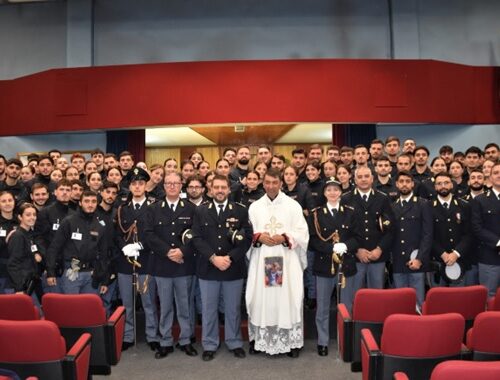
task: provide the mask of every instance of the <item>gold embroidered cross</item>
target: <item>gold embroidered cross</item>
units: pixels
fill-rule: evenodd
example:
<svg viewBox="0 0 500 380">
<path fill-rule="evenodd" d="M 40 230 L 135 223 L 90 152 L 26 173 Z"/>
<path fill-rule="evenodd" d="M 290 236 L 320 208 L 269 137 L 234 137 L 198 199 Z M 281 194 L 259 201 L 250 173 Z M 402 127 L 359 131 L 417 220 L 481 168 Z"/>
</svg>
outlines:
<svg viewBox="0 0 500 380">
<path fill-rule="evenodd" d="M 283 227 L 283 225 L 276 220 L 275 216 L 272 216 L 270 219 L 270 223 L 267 224 L 263 227 L 267 230 L 269 230 L 271 236 L 276 235 L 278 229 Z"/>
</svg>

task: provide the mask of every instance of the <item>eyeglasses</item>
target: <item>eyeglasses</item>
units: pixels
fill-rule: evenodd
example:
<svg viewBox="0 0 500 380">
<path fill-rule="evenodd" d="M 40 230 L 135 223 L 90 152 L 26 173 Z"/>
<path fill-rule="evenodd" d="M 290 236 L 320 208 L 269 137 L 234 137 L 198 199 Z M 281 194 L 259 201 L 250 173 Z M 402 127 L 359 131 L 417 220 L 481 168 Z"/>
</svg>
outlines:
<svg viewBox="0 0 500 380">
<path fill-rule="evenodd" d="M 202 186 L 188 186 L 187 189 L 192 190 L 198 190 L 202 189 Z"/>
<path fill-rule="evenodd" d="M 179 182 L 165 182 L 165 186 L 171 187 L 175 186 L 179 186 L 183 183 Z"/>
</svg>

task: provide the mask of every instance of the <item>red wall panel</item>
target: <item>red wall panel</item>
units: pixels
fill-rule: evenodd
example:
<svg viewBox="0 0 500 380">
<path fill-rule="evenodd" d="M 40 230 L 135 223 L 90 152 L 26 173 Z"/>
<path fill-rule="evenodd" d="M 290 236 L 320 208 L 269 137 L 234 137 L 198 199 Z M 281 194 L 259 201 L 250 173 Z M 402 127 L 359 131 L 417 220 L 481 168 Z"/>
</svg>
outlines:
<svg viewBox="0 0 500 380">
<path fill-rule="evenodd" d="M 497 67 L 475 67 L 428 60 L 277 60 L 273 61 L 237 61 L 170 63 L 63 69 L 56 69 L 8 81 L 0 81 L 0 135 L 15 135 L 36 133 L 121 128 L 170 124 L 270 122 L 305 122 L 367 123 L 380 122 L 407 123 L 500 123 L 500 109 Z"/>
</svg>

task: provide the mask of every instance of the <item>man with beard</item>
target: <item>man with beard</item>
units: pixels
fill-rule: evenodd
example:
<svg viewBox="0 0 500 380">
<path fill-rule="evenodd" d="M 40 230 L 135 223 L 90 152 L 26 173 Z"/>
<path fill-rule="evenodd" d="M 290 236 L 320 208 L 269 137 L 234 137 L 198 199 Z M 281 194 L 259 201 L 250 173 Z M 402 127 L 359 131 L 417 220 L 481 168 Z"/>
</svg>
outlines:
<svg viewBox="0 0 500 380">
<path fill-rule="evenodd" d="M 398 194 L 398 190 L 395 185 L 391 177 L 391 173 L 392 169 L 391 164 L 388 158 L 382 155 L 376 162 L 375 167 L 375 171 L 377 175 L 373 187 L 378 190 L 387 195 L 393 201 L 397 200 Z"/>
<path fill-rule="evenodd" d="M 24 185 L 20 179 L 20 172 L 23 166 L 21 161 L 19 159 L 11 158 L 7 163 L 5 171 L 6 176 L 4 181 L 0 183 L 0 191 L 8 191 L 13 194 L 17 205 L 19 205 L 20 201 L 25 200 L 28 196 L 26 189 Z"/>
<path fill-rule="evenodd" d="M 54 240 L 54 238 L 62 222 L 70 213 L 68 205 L 70 199 L 71 185 L 70 181 L 63 179 L 56 184 L 56 188 L 54 191 L 55 201 L 51 204 L 39 212 L 35 225 L 35 233 L 43 239 L 44 245 L 48 249 Z M 42 278 L 42 285 L 45 293 L 63 293 L 61 286 L 62 283 L 61 278 L 64 268 L 64 262 L 61 260 L 55 262 L 55 271 L 53 274 L 57 280 L 54 285 L 48 286 L 47 281 Z"/>
<path fill-rule="evenodd" d="M 205 201 L 204 197 L 205 189 L 205 182 L 203 178 L 199 175 L 195 175 L 188 178 L 186 182 L 186 188 L 187 196 L 188 200 L 196 206 L 201 205 Z"/>
<path fill-rule="evenodd" d="M 404 141 L 403 144 L 402 152 L 404 153 L 413 154 L 414 151 L 416 147 L 416 144 L 414 139 L 409 138 Z"/>
<path fill-rule="evenodd" d="M 321 162 L 322 161 L 323 153 L 323 149 L 321 145 L 317 144 L 314 144 L 309 147 L 308 154 L 308 162 L 317 161 L 317 162 Z"/>
<path fill-rule="evenodd" d="M 46 205 L 49 198 L 49 195 L 47 186 L 41 183 L 35 183 L 31 188 L 30 198 L 36 209 L 40 212 Z"/>
<path fill-rule="evenodd" d="M 414 166 L 411 171 L 415 181 L 417 181 L 420 183 L 427 179 L 432 177 L 432 173 L 428 165 L 429 151 L 427 147 L 423 146 L 417 146 L 414 151 Z"/>
<path fill-rule="evenodd" d="M 489 143 L 485 146 L 484 151 L 484 159 L 490 159 L 493 161 L 499 160 L 500 156 L 500 149 L 498 144 L 494 143 Z"/>
<path fill-rule="evenodd" d="M 243 283 L 246 273 L 245 254 L 250 246 L 252 238 L 252 229 L 248 219 L 248 213 L 245 207 L 233 202 L 228 201 L 230 190 L 230 183 L 226 176 L 215 175 L 212 184 L 213 201 L 202 205 L 196 208 L 193 224 L 193 243 L 198 255 L 197 270 L 201 291 L 203 316 L 202 321 L 202 344 L 204 352 L 201 358 L 205 361 L 213 360 L 220 341 L 219 334 L 218 306 L 221 294 L 224 302 L 225 325 L 224 332 L 225 342 L 229 350 L 238 358 L 246 357 L 243 347 L 240 324 L 241 320 L 241 298 Z"/>
<path fill-rule="evenodd" d="M 376 162 L 379 158 L 383 156 L 384 152 L 384 142 L 379 139 L 375 139 L 371 141 L 369 149 L 370 156 L 371 160 L 370 160 L 372 167 L 375 167 L 376 163 Z"/>
<path fill-rule="evenodd" d="M 57 230 L 47 253 L 47 285 L 56 286 L 58 282 L 56 276 L 57 262 L 64 262 L 64 273 L 59 279 L 63 294 L 105 294 L 108 286 L 95 282 L 96 269 L 102 267 L 106 269 L 107 244 L 109 240 L 106 236 L 105 229 L 99 222 L 95 213 L 97 206 L 97 194 L 91 191 L 85 191 L 80 201 L 80 210 L 64 219 Z"/>
<path fill-rule="evenodd" d="M 118 189 L 118 185 L 109 181 L 104 181 L 100 194 L 101 201 L 97 207 L 96 214 L 100 224 L 105 227 L 108 240 L 108 255 L 107 253 L 108 270 L 103 281 L 108 287 L 108 291 L 100 296 L 108 314 L 110 314 L 112 306 L 112 302 L 115 297 L 117 285 L 117 269 L 116 271 L 118 257 L 120 253 L 117 248 L 116 243 L 116 228 L 115 224 L 116 214 L 116 208 L 113 207 L 117 197 Z"/>
<path fill-rule="evenodd" d="M 413 159 L 411 155 L 405 153 L 401 153 L 403 154 L 399 155 L 397 160 L 396 165 L 398 172 L 403 171 L 407 171 L 411 172 L 412 166 L 412 161 Z"/>
<path fill-rule="evenodd" d="M 229 178 L 232 185 L 237 184 L 244 183 L 244 180 L 248 171 L 248 166 L 250 159 L 250 148 L 247 146 L 241 146 L 237 148 L 236 157 L 236 164 L 231 170 L 229 174 Z"/>
<path fill-rule="evenodd" d="M 5 175 L 6 159 L 3 155 L 0 154 L 0 181 L 4 181 L 5 179 L 6 173 Z"/>
<path fill-rule="evenodd" d="M 481 169 L 473 169 L 470 173 L 469 178 L 467 182 L 469 190 L 469 192 L 462 198 L 469 202 L 477 196 L 484 193 L 484 179 L 485 181 L 484 175 Z"/>
<path fill-rule="evenodd" d="M 271 160 L 271 167 L 276 169 L 280 171 L 282 173 L 284 169 L 286 162 L 286 160 L 284 156 L 280 154 L 274 154 Z"/>
<path fill-rule="evenodd" d="M 130 152 L 126 151 L 122 151 L 119 156 L 119 165 L 121 172 L 122 176 L 122 180 L 120 184 L 121 187 L 128 188 L 130 183 L 130 179 L 127 175 L 132 169 L 134 166 L 134 158 L 132 154 Z"/>
<path fill-rule="evenodd" d="M 474 234 L 480 242 L 478 263 L 479 275 L 479 283 L 487 287 L 489 296 L 494 296 L 500 284 L 500 202 L 500 163 L 496 163 L 491 170 L 490 178 L 492 185 L 492 189 L 476 197 L 472 202 L 473 214 L 472 226 Z"/>
<path fill-rule="evenodd" d="M 336 164 L 340 162 L 340 149 L 338 146 L 334 145 L 333 146 L 329 146 L 327 149 L 327 160 Z"/>
<path fill-rule="evenodd" d="M 119 167 L 119 163 L 117 158 L 115 154 L 111 153 L 107 153 L 104 156 L 103 170 L 107 173 L 108 170 L 112 168 L 116 168 Z"/>
<path fill-rule="evenodd" d="M 354 147 L 354 159 L 356 163 L 356 168 L 366 166 L 368 166 L 368 162 L 369 156 L 368 150 L 364 145 L 360 144 Z"/>
<path fill-rule="evenodd" d="M 297 148 L 292 151 L 292 156 L 291 165 L 296 168 L 298 173 L 298 177 L 297 182 L 300 183 L 307 183 L 307 177 L 305 173 L 306 161 L 306 157 L 305 150 L 301 148 Z"/>
<path fill-rule="evenodd" d="M 441 280 L 435 282 L 439 285 L 444 286 L 451 283 L 456 286 L 464 285 L 462 276 L 458 277 L 467 266 L 467 256 L 469 252 L 472 240 L 470 224 L 471 220 L 470 209 L 470 205 L 465 201 L 455 198 L 452 193 L 453 187 L 451 176 L 447 173 L 442 172 L 435 175 L 434 182 L 437 197 L 432 204 L 432 214 L 434 226 L 432 253 L 433 258 L 442 266 L 446 266 L 450 267 L 457 263 L 461 266 L 460 270 L 457 268 L 451 278 L 447 275 L 444 276 L 446 283 Z M 451 273 L 453 268 L 449 268 Z"/>
<path fill-rule="evenodd" d="M 26 183 L 27 188 L 31 190 L 31 186 L 35 183 L 42 183 L 47 186 L 49 193 L 49 201 L 50 203 L 53 199 L 52 195 L 55 189 L 55 183 L 51 180 L 50 175 L 53 170 L 54 166 L 52 159 L 48 156 L 40 156 L 39 159 L 37 169 L 38 167 L 38 174 L 30 181 Z"/>
<path fill-rule="evenodd" d="M 395 215 L 395 236 L 391 249 L 391 253 L 394 287 L 399 288 L 410 287 L 416 290 L 418 307 L 420 308 L 424 300 L 425 294 L 425 272 L 428 266 L 431 251 L 433 227 L 431 210 L 429 202 L 414 195 L 414 181 L 411 173 L 403 171 L 396 176 L 396 186 L 401 196 L 391 205 Z"/>
</svg>

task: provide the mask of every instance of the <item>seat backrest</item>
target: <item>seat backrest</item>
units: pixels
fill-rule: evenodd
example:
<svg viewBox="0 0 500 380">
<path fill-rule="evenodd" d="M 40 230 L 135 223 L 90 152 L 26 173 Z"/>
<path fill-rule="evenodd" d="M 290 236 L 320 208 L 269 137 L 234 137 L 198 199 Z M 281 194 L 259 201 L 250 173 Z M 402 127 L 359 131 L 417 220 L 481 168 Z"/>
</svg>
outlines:
<svg viewBox="0 0 500 380">
<path fill-rule="evenodd" d="M 0 319 L 7 320 L 15 320 L 20 321 L 35 320 L 39 319 L 39 314 L 38 310 L 35 306 L 31 297 L 25 294 L 2 294 L 0 297 Z"/>
<path fill-rule="evenodd" d="M 44 314 L 46 319 L 54 322 L 60 327 L 72 327 L 95 326 L 105 325 L 106 321 L 106 313 L 99 296 L 94 294 L 78 294 L 74 295 L 50 293 L 43 296 L 42 303 Z"/>
<path fill-rule="evenodd" d="M 487 288 L 479 285 L 464 287 L 441 287 L 431 288 L 428 292 L 422 310 L 423 314 L 427 315 L 447 313 L 459 313 L 467 320 L 472 320 L 480 313 L 485 311 L 487 299 Z"/>
<path fill-rule="evenodd" d="M 454 313 L 425 316 L 418 316 L 397 314 L 388 316 L 384 324 L 384 328 L 381 340 L 381 349 L 383 354 L 393 356 L 415 358 L 423 358 L 442 357 L 460 354 L 462 345 L 462 339 L 464 332 L 465 320 L 460 314 Z"/>
<path fill-rule="evenodd" d="M 12 321 L 0 320 L 0 363 L 8 362 L 13 363 L 25 362 L 23 363 L 40 362 L 59 361 L 63 359 L 66 353 L 66 344 L 64 339 L 61 335 L 58 327 L 52 322 L 43 320 L 33 321 Z"/>
<path fill-rule="evenodd" d="M 356 293 L 353 305 L 353 321 L 376 322 L 382 323 L 390 314 L 415 314 L 416 302 L 416 291 L 412 288 L 401 288 L 397 289 L 360 289 Z"/>
<path fill-rule="evenodd" d="M 479 314 L 475 319 L 473 327 L 468 335 L 467 344 L 468 348 L 474 351 L 480 351 L 478 352 L 500 354 L 500 311 L 488 311 Z"/>
<path fill-rule="evenodd" d="M 500 379 L 500 361 L 490 362 L 480 362 L 456 360 L 450 360 L 438 364 L 434 369 L 431 376 L 431 380 L 495 380 Z"/>
<path fill-rule="evenodd" d="M 493 311 L 500 311 L 500 287 L 498 287 L 496 294 L 488 303 L 488 310 Z"/>
</svg>

